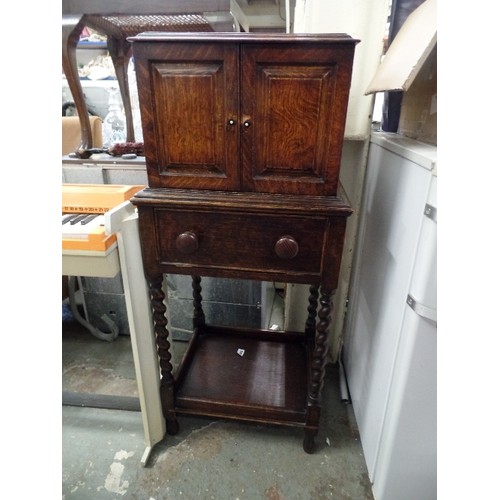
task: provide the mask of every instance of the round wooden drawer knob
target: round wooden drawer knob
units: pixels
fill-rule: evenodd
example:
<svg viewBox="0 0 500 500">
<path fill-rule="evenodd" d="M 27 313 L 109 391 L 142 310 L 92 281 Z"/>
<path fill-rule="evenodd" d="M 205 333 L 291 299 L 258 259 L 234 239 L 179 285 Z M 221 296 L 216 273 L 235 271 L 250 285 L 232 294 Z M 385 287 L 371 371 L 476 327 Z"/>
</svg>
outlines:
<svg viewBox="0 0 500 500">
<path fill-rule="evenodd" d="M 178 251 L 184 254 L 191 254 L 197 250 L 199 245 L 198 244 L 198 238 L 195 233 L 191 232 L 192 231 L 187 231 L 177 236 L 176 241 L 176 247 Z"/>
<path fill-rule="evenodd" d="M 277 256 L 283 259 L 292 259 L 297 255 L 299 248 L 298 244 L 295 239 L 291 236 L 285 235 L 278 240 L 275 245 L 275 252 Z"/>
</svg>

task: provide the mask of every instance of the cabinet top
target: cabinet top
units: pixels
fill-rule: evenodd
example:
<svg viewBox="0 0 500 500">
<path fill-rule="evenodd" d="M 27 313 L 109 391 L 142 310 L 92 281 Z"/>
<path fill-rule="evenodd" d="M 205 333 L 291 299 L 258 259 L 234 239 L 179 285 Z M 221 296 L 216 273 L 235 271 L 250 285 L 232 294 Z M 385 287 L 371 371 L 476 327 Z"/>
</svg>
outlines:
<svg viewBox="0 0 500 500">
<path fill-rule="evenodd" d="M 278 33 L 255 33 L 233 32 L 220 32 L 208 33 L 204 32 L 188 33 L 156 32 L 152 31 L 150 32 L 144 32 L 132 37 L 128 37 L 128 41 L 135 42 L 207 42 L 266 43 L 289 43 L 293 42 L 308 43 L 320 43 L 357 44 L 361 40 L 352 38 L 350 35 L 343 33 L 312 33 L 300 34 Z"/>
</svg>

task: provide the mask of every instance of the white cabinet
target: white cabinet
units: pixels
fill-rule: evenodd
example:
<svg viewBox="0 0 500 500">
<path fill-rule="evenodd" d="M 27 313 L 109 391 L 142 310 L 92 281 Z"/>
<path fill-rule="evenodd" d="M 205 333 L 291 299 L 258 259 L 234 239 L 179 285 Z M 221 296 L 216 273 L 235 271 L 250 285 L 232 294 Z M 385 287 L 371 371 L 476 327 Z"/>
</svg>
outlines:
<svg viewBox="0 0 500 500">
<path fill-rule="evenodd" d="M 436 148 L 395 134 L 374 133 L 371 139 L 359 233 L 358 254 L 355 258 L 353 281 L 346 322 L 345 346 L 343 356 L 348 384 L 374 495 L 376 500 L 430 500 L 436 498 L 436 392 L 436 226 Z"/>
</svg>

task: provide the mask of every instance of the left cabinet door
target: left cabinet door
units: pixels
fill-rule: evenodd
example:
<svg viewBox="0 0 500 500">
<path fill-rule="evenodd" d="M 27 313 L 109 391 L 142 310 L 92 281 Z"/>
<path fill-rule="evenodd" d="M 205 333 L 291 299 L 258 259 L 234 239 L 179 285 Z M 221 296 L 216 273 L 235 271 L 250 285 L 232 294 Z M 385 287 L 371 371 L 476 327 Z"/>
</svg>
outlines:
<svg viewBox="0 0 500 500">
<path fill-rule="evenodd" d="M 134 53 L 141 110 L 148 177 L 150 187 L 226 190 L 239 190 L 240 180 L 238 162 L 238 95 L 239 79 L 237 46 L 225 44 L 204 44 L 184 42 L 165 44 L 135 44 Z"/>
</svg>

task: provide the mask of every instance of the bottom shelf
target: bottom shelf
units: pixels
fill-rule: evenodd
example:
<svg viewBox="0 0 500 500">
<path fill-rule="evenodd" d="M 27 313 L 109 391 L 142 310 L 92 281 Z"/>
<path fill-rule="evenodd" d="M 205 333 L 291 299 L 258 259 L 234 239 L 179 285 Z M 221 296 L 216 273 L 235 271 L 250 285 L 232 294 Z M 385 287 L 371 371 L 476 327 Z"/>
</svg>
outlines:
<svg viewBox="0 0 500 500">
<path fill-rule="evenodd" d="M 175 411 L 180 413 L 222 417 L 260 422 L 294 425 L 304 425 L 306 416 L 308 377 L 308 343 L 304 334 L 261 330 L 238 330 L 227 328 L 206 326 L 203 332 L 197 332 L 193 338 L 179 369 L 176 385 L 175 402 Z"/>
</svg>

